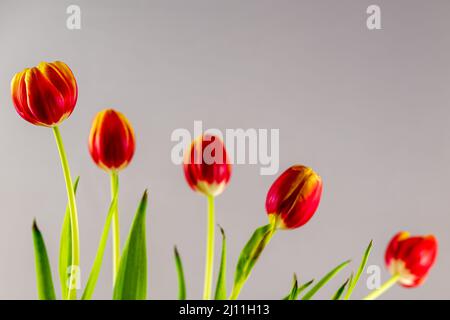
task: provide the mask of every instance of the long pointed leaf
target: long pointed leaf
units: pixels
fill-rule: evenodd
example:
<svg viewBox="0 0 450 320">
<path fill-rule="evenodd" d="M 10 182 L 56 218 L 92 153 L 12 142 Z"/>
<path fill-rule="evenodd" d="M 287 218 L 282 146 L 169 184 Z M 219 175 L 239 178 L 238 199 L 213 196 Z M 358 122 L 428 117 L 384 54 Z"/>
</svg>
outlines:
<svg viewBox="0 0 450 320">
<path fill-rule="evenodd" d="M 348 283 L 350 282 L 350 278 L 348 278 L 339 288 L 334 295 L 333 294 L 332 300 L 339 300 L 343 293 Z"/>
<path fill-rule="evenodd" d="M 222 236 L 222 249 L 220 267 L 217 282 L 215 296 L 215 300 L 225 300 L 227 299 L 226 278 L 226 257 L 227 253 L 226 246 L 226 238 L 225 233 L 223 228 L 219 226 Z"/>
<path fill-rule="evenodd" d="M 90 300 L 94 291 L 101 268 L 102 263 L 105 249 L 107 242 L 112 219 L 113 216 L 116 211 L 118 200 L 117 193 L 113 199 L 111 203 L 102 233 L 96 255 L 85 289 L 81 298 L 83 300 Z"/>
<path fill-rule="evenodd" d="M 297 296 L 295 300 L 297 300 L 299 295 L 311 285 L 315 280 L 313 279 L 305 283 L 299 287 L 298 286 L 297 292 Z"/>
<path fill-rule="evenodd" d="M 314 279 L 311 280 L 299 286 L 298 285 L 296 274 L 294 274 L 294 278 L 292 287 L 291 291 L 287 296 L 282 299 L 285 300 L 297 300 L 300 294 L 310 286 L 314 281 Z"/>
<path fill-rule="evenodd" d="M 59 274 L 61 289 L 61 294 L 63 299 L 66 300 L 68 296 L 68 284 L 70 271 L 69 268 L 72 264 L 72 244 L 71 231 L 70 212 L 69 205 L 67 204 L 63 222 L 62 227 L 60 241 L 59 266 Z M 75 181 L 73 187 L 75 194 L 76 194 L 80 177 L 78 176 Z"/>
<path fill-rule="evenodd" d="M 339 265 L 328 273 L 310 290 L 303 296 L 302 300 L 310 300 L 323 286 L 335 276 L 344 268 L 350 263 L 350 260 L 348 260 Z"/>
<path fill-rule="evenodd" d="M 145 191 L 137 211 L 124 249 L 121 258 L 114 288 L 113 299 L 118 300 L 145 300 L 147 293 L 147 263 L 146 240 L 146 223 L 147 191 Z"/>
<path fill-rule="evenodd" d="M 47 252 L 44 240 L 35 220 L 34 220 L 33 224 L 32 231 L 34 246 L 35 258 L 36 276 L 38 296 L 39 300 L 55 300 L 56 298 L 55 291 L 53 283 L 51 270 Z"/>
<path fill-rule="evenodd" d="M 291 290 L 289 294 L 282 299 L 284 300 L 295 300 L 296 295 L 298 288 L 298 282 L 296 274 L 294 273 L 293 277 L 293 281 Z"/>
<path fill-rule="evenodd" d="M 186 296 L 187 296 L 186 292 L 186 288 L 184 272 L 182 261 L 180 255 L 176 246 L 175 245 L 174 251 L 175 261 L 178 279 L 178 285 L 179 289 L 178 294 L 178 299 L 181 300 L 186 300 Z"/>
<path fill-rule="evenodd" d="M 346 294 L 344 298 L 345 300 L 349 299 L 356 285 L 359 280 L 362 273 L 363 272 L 368 260 L 373 245 L 373 241 L 370 241 L 370 242 L 364 253 L 358 270 L 355 276 L 350 283 Z"/>
<path fill-rule="evenodd" d="M 235 272 L 235 275 L 233 289 L 230 298 L 232 300 L 237 299 L 241 289 L 250 274 L 260 255 L 269 241 L 274 231 L 274 226 L 271 224 L 267 224 L 267 225 L 257 228 L 243 249 L 239 257 Z"/>
</svg>

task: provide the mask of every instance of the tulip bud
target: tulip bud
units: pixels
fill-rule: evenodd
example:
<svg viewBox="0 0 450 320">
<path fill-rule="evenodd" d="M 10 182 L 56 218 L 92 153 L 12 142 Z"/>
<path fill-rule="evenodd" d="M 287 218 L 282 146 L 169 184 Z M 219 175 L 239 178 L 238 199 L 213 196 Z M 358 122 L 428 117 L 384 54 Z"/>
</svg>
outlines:
<svg viewBox="0 0 450 320">
<path fill-rule="evenodd" d="M 266 210 L 271 220 L 275 223 L 277 228 L 284 229 L 294 229 L 299 227 L 308 222 L 315 212 L 319 204 L 322 191 L 322 181 L 320 176 L 315 173 L 312 169 L 301 165 L 297 165 L 289 168 L 283 173 L 277 179 L 272 185 L 268 192 L 266 199 Z"/>
<path fill-rule="evenodd" d="M 121 113 L 112 109 L 107 109 L 98 113 L 94 119 L 90 133 L 89 140 L 89 150 L 92 158 L 99 167 L 105 170 L 120 170 L 126 167 L 133 157 L 135 149 L 135 140 L 134 131 L 131 125 L 125 116 Z"/>
<path fill-rule="evenodd" d="M 228 159 L 225 147 L 220 138 L 216 136 L 206 135 L 202 135 L 193 141 L 188 149 L 185 153 L 183 167 L 186 179 L 190 187 L 195 191 L 202 193 L 207 196 L 216 196 L 222 193 L 231 176 L 231 165 Z"/>
<path fill-rule="evenodd" d="M 52 63 L 42 62 L 36 67 L 26 69 L 16 74 L 13 78 L 11 84 L 11 92 L 13 103 L 18 114 L 27 121 L 35 125 L 52 127 L 57 125 L 70 116 L 74 109 L 77 100 L 78 92 L 76 80 L 70 68 L 63 62 L 56 61 Z"/>
<path fill-rule="evenodd" d="M 433 235 L 423 236 L 415 236 L 411 237 L 408 232 L 401 232 L 393 237 L 388 246 L 385 255 L 385 262 L 391 274 L 399 276 L 398 282 L 405 287 L 416 287 L 422 284 L 424 281 L 435 261 L 437 254 L 437 240 Z"/>
</svg>

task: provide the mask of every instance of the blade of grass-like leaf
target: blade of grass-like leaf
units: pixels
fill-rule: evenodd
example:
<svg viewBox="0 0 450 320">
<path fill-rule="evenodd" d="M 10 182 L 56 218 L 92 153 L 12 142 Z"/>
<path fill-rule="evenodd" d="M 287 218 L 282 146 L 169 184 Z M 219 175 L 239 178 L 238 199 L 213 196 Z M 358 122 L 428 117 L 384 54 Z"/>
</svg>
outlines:
<svg viewBox="0 0 450 320">
<path fill-rule="evenodd" d="M 275 230 L 273 224 L 267 224 L 267 225 L 257 228 L 252 235 L 250 239 L 246 244 L 240 254 L 236 268 L 234 282 L 232 292 L 230 296 L 230 300 L 236 300 L 243 286 L 250 274 L 260 255 L 270 240 Z"/>
<path fill-rule="evenodd" d="M 294 272 L 293 279 L 292 287 L 290 293 L 282 300 L 296 300 L 295 297 L 297 296 L 298 284 L 297 276 Z"/>
<path fill-rule="evenodd" d="M 175 261 L 178 279 L 178 287 L 179 285 L 178 298 L 180 300 L 186 300 L 186 289 L 185 278 L 184 274 L 182 261 L 177 248 L 175 245 L 174 249 Z"/>
<path fill-rule="evenodd" d="M 299 286 L 298 287 L 297 278 L 295 274 L 294 275 L 293 285 L 290 294 L 283 298 L 283 300 L 297 300 L 299 295 L 306 289 L 314 282 L 314 279 L 311 280 Z M 295 289 L 295 295 L 292 295 L 294 291 L 294 287 Z"/>
<path fill-rule="evenodd" d="M 350 278 L 348 278 L 339 288 L 334 295 L 333 294 L 332 300 L 339 300 L 343 293 L 348 283 L 350 282 Z"/>
<path fill-rule="evenodd" d="M 145 300 L 147 293 L 147 263 L 146 240 L 146 221 L 147 191 L 145 191 L 137 211 L 124 249 L 121 258 L 118 271 L 115 282 L 113 297 L 114 300 Z"/>
<path fill-rule="evenodd" d="M 288 300 L 296 300 L 298 288 L 298 282 L 296 274 L 294 272 L 293 286 Z"/>
<path fill-rule="evenodd" d="M 56 298 L 52 277 L 51 269 L 45 244 L 43 237 L 39 229 L 35 220 L 33 222 L 32 231 L 34 247 L 35 256 L 36 278 L 37 284 L 38 298 L 41 300 L 55 300 Z"/>
<path fill-rule="evenodd" d="M 216 287 L 215 296 L 215 300 L 226 300 L 227 298 L 226 281 L 226 256 L 227 252 L 226 247 L 226 238 L 225 233 L 223 228 L 219 226 L 222 236 L 222 249 L 220 266 L 218 276 Z"/>
<path fill-rule="evenodd" d="M 302 300 L 310 300 L 317 292 L 321 288 L 329 281 L 335 276 L 345 267 L 350 263 L 350 260 L 348 260 L 339 265 L 327 274 L 311 289 L 303 296 Z"/>
<path fill-rule="evenodd" d="M 59 276 L 60 280 L 61 290 L 62 299 L 66 300 L 68 297 L 68 283 L 70 271 L 69 268 L 72 264 L 72 244 L 71 229 L 70 216 L 69 205 L 67 205 L 62 226 L 60 241 L 59 264 Z M 80 177 L 78 176 L 75 181 L 73 185 L 74 190 L 75 194 L 76 194 Z"/>
<path fill-rule="evenodd" d="M 104 225 L 101 237 L 94 262 L 85 288 L 83 294 L 81 298 L 83 300 L 90 300 L 94 291 L 101 268 L 102 263 L 105 249 L 107 242 L 112 219 L 113 216 L 116 211 L 118 200 L 117 193 L 111 202 L 107 217 Z"/>
<path fill-rule="evenodd" d="M 362 273 L 363 272 L 368 260 L 373 245 L 373 241 L 371 240 L 363 255 L 359 268 L 356 274 L 353 278 L 351 282 L 350 282 L 345 296 L 344 299 L 347 300 L 349 299 Z"/>
<path fill-rule="evenodd" d="M 299 287 L 298 287 L 297 291 L 297 295 L 295 299 L 296 301 L 298 298 L 298 297 L 301 293 L 302 292 L 308 288 L 314 281 L 314 279 L 311 280 L 305 283 Z"/>
</svg>

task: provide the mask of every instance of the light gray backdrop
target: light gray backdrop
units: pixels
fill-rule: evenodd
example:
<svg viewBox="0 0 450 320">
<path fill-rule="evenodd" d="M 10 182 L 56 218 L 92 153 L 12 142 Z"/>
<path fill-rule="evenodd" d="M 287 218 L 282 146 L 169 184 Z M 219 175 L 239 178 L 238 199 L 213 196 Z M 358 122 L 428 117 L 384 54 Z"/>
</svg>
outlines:
<svg viewBox="0 0 450 320">
<path fill-rule="evenodd" d="M 82 269 L 85 279 L 92 263 L 109 202 L 109 178 L 93 164 L 87 150 L 87 140 L 92 118 L 102 108 L 113 107 L 123 111 L 134 125 L 137 137 L 137 151 L 131 166 L 121 173 L 120 205 L 123 239 L 127 233 L 141 194 L 146 187 L 150 193 L 148 214 L 149 298 L 154 299 L 177 298 L 177 284 L 171 248 L 177 243 L 184 259 L 189 298 L 201 298 L 203 282 L 206 200 L 188 188 L 181 169 L 170 162 L 171 132 L 178 127 L 193 130 L 193 120 L 202 120 L 206 128 L 280 128 L 280 170 L 297 163 L 312 166 L 324 179 L 324 192 L 320 208 L 310 223 L 298 230 L 278 233 L 268 247 L 240 297 L 280 299 L 289 289 L 293 272 L 298 272 L 301 281 L 317 278 L 345 259 L 354 258 L 352 265 L 317 296 L 327 299 L 357 264 L 369 240 L 374 239 L 375 247 L 369 263 L 381 265 L 383 280 L 388 276 L 383 261 L 385 246 L 393 234 L 404 229 L 417 233 L 434 233 L 441 246 L 437 263 L 424 287 L 412 290 L 395 287 L 383 297 L 391 299 L 411 299 L 450 298 L 449 216 L 450 212 L 450 36 L 449 1 L 362 1 L 212 0 L 172 1 L 1 1 L 0 9 L 0 299 L 36 298 L 31 229 L 32 218 L 36 217 L 46 239 L 58 290 L 56 273 L 59 236 L 66 200 L 65 187 L 56 148 L 51 130 L 26 124 L 14 111 L 10 96 L 10 81 L 15 72 L 43 61 L 64 60 L 73 70 L 79 83 L 79 100 L 72 117 L 61 126 L 73 174 L 81 176 L 78 200 L 81 238 Z M 217 200 L 217 220 L 226 229 L 229 243 L 229 287 L 239 251 L 253 230 L 267 221 L 264 208 L 265 195 L 275 176 L 259 176 L 259 166 L 236 165 L 230 185 Z M 94 298 L 111 298 L 111 256 L 109 246 Z M 366 7 L 374 2 L 382 8 L 382 31 L 369 31 L 366 27 Z M 66 28 L 66 7 L 71 4 L 81 5 L 83 29 L 73 32 Z M 354 296 L 358 299 L 367 293 L 364 277 Z"/>
</svg>

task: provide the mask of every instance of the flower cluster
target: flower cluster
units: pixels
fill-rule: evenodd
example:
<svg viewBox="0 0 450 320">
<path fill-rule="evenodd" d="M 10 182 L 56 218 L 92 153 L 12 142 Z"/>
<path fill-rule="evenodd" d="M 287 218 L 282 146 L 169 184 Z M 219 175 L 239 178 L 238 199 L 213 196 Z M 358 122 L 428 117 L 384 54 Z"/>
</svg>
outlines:
<svg viewBox="0 0 450 320">
<path fill-rule="evenodd" d="M 205 196 L 208 204 L 207 217 L 207 233 L 205 261 L 204 299 L 237 299 L 264 249 L 278 230 L 290 230 L 299 228 L 307 224 L 317 211 L 321 200 L 323 185 L 322 179 L 312 168 L 302 165 L 294 165 L 288 168 L 274 181 L 267 194 L 265 205 L 269 223 L 256 229 L 242 250 L 236 266 L 232 291 L 228 292 L 226 286 L 226 236 L 222 228 L 222 252 L 215 294 L 212 290 L 215 243 L 215 198 L 223 192 L 230 181 L 232 169 L 224 144 L 218 136 L 204 134 L 196 138 L 185 152 L 183 168 L 187 184 L 195 191 Z M 90 274 L 80 299 L 91 299 L 97 282 L 109 233 L 112 230 L 113 272 L 113 299 L 147 299 L 147 263 L 145 222 L 146 216 L 147 192 L 143 195 L 134 218 L 125 246 L 121 249 L 118 206 L 119 190 L 119 172 L 132 161 L 136 146 L 135 134 L 132 125 L 122 113 L 113 109 L 107 109 L 98 113 L 94 118 L 89 138 L 89 152 L 96 165 L 107 172 L 111 179 L 111 193 L 110 206 Z M 50 63 L 42 62 L 38 66 L 24 70 L 13 77 L 11 85 L 12 100 L 17 113 L 24 119 L 32 124 L 51 128 L 54 133 L 65 179 L 68 203 L 63 223 L 60 245 L 59 268 L 62 299 L 77 299 L 80 281 L 78 272 L 80 263 L 78 218 L 75 194 L 78 186 L 78 179 L 73 182 L 67 156 L 58 126 L 73 113 L 78 95 L 77 82 L 70 68 L 65 63 L 57 61 Z M 364 299 L 375 299 L 395 283 L 408 288 L 421 286 L 435 262 L 437 254 L 437 239 L 433 236 L 411 236 L 406 232 L 400 232 L 391 241 L 386 250 L 385 261 L 392 278 L 371 293 Z M 38 298 L 43 299 L 56 299 L 54 286 L 44 239 L 35 221 L 33 225 L 33 237 L 35 250 Z M 332 299 L 349 299 L 367 262 L 372 246 L 372 241 L 365 252 L 358 272 L 346 280 L 336 292 Z M 303 300 L 311 299 L 318 290 L 349 264 L 348 260 L 333 269 L 302 296 Z M 179 283 L 178 299 L 186 299 L 186 289 L 182 261 L 179 252 L 175 248 L 175 259 Z M 285 300 L 296 300 L 314 281 L 299 285 L 294 274 L 294 283 Z"/>
</svg>

